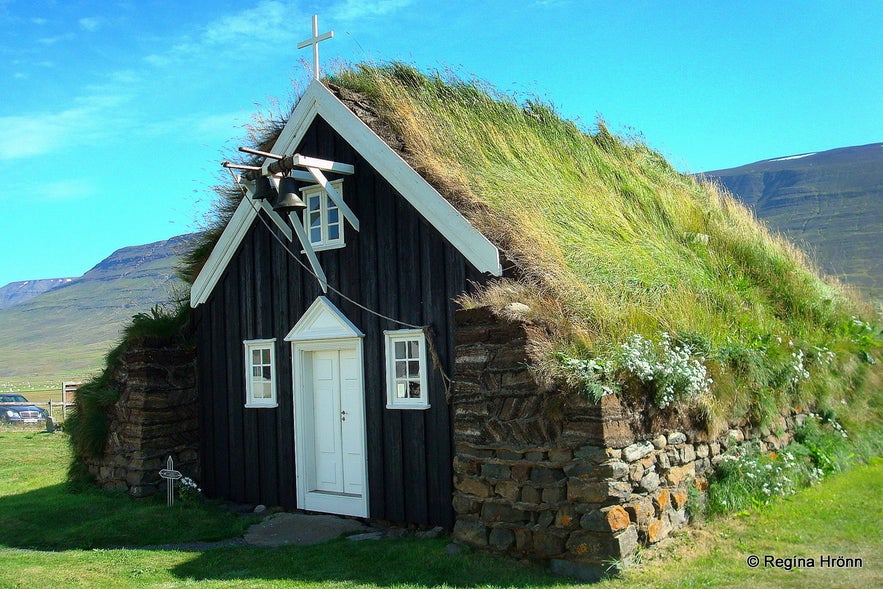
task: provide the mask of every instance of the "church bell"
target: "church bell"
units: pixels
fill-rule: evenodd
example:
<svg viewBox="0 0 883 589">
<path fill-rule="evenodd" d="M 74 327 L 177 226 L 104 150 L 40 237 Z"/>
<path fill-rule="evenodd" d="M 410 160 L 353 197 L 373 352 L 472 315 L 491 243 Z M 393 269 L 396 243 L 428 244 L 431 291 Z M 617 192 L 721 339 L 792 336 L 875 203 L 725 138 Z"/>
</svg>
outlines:
<svg viewBox="0 0 883 589">
<path fill-rule="evenodd" d="M 287 176 L 281 179 L 279 186 L 279 199 L 273 207 L 275 211 L 282 213 L 287 213 L 296 212 L 305 209 L 307 205 L 298 195 L 297 183 L 294 178 Z"/>
<path fill-rule="evenodd" d="M 255 182 L 255 189 L 252 198 L 256 200 L 267 200 L 271 201 L 276 198 L 277 194 L 269 178 L 265 176 L 260 176 Z"/>
</svg>

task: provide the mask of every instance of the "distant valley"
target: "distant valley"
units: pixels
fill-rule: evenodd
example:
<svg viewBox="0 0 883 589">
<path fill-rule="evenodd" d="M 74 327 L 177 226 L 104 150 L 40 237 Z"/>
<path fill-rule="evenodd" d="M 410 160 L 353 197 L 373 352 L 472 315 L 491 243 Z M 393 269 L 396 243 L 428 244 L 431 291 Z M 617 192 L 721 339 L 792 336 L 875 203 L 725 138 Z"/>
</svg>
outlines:
<svg viewBox="0 0 883 589">
<path fill-rule="evenodd" d="M 56 278 L 50 279 L 27 280 L 10 283 L 0 288 L 0 309 L 15 306 L 50 290 L 63 286 L 72 282 L 76 278 Z"/>
<path fill-rule="evenodd" d="M 825 273 L 835 276 L 857 287 L 872 299 L 883 300 L 883 169 L 883 142 L 868 145 L 795 155 L 766 160 L 734 168 L 705 172 L 705 177 L 713 177 L 754 210 L 757 216 L 807 252 Z"/>
<path fill-rule="evenodd" d="M 121 329 L 133 316 L 186 291 L 184 283 L 174 275 L 174 268 L 193 236 L 185 235 L 150 244 L 121 248 L 80 277 L 15 282 L 0 288 L 0 382 L 19 383 L 30 381 L 46 382 L 82 378 L 101 366 L 103 357 L 118 339 Z"/>
</svg>

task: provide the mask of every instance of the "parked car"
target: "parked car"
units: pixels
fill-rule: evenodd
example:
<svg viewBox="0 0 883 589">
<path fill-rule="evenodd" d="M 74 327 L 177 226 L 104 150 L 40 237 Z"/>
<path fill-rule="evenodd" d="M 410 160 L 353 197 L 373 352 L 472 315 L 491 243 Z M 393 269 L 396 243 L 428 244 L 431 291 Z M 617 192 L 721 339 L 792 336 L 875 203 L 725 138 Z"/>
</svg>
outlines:
<svg viewBox="0 0 883 589">
<path fill-rule="evenodd" d="M 48 419 L 48 415 L 47 411 L 30 403 L 22 394 L 0 394 L 0 421 L 10 423 L 34 423 Z"/>
</svg>

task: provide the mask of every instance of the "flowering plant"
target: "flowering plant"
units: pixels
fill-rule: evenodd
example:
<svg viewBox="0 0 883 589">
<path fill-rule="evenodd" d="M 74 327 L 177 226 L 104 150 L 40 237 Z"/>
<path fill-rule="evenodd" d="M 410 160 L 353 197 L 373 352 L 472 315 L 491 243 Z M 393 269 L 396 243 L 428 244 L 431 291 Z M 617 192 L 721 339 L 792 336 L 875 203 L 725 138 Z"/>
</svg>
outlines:
<svg viewBox="0 0 883 589">
<path fill-rule="evenodd" d="M 646 385 L 651 385 L 654 390 L 654 402 L 660 408 L 668 407 L 674 400 L 694 398 L 708 390 L 713 380 L 707 376 L 707 371 L 701 357 L 695 358 L 692 348 L 685 344 L 673 342 L 668 333 L 663 333 L 661 342 L 656 343 L 638 334 L 633 335 L 624 343 L 620 345 L 617 358 L 619 366 L 633 375 Z"/>
<path fill-rule="evenodd" d="M 197 502 L 203 499 L 202 490 L 194 480 L 189 477 L 183 477 L 179 480 L 178 493 L 179 499 L 183 502 Z"/>
<path fill-rule="evenodd" d="M 562 354 L 559 358 L 561 365 L 571 382 L 577 386 L 595 402 L 599 401 L 605 395 L 618 393 L 621 385 L 613 380 L 614 364 L 611 360 L 573 358 Z"/>
<path fill-rule="evenodd" d="M 718 479 L 730 477 L 738 480 L 753 504 L 763 504 L 773 497 L 790 495 L 796 492 L 799 487 L 817 482 L 824 476 L 823 471 L 804 458 L 799 458 L 788 448 L 780 452 L 764 452 L 762 448 L 746 444 L 722 455 L 715 474 Z M 718 498 L 724 508 L 742 507 L 742 505 L 728 505 L 734 499 L 722 493 Z"/>
<path fill-rule="evenodd" d="M 677 399 L 691 399 L 707 391 L 712 381 L 709 377 L 701 356 L 697 356 L 689 345 L 673 342 L 668 333 L 663 333 L 661 342 L 657 343 L 638 334 L 633 335 L 620 345 L 606 358 L 581 359 L 562 355 L 558 358 L 567 376 L 595 401 L 607 394 L 618 393 L 624 380 L 632 376 L 653 389 L 653 401 L 659 408 L 665 408 Z"/>
</svg>

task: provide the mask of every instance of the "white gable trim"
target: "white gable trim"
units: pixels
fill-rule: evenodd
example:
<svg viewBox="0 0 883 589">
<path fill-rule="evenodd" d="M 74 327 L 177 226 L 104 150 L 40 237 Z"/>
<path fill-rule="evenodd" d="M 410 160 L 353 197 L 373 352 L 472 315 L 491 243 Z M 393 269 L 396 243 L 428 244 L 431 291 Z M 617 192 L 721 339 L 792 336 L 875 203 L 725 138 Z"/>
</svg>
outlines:
<svg viewBox="0 0 883 589">
<path fill-rule="evenodd" d="M 338 309 L 324 296 L 319 296 L 311 305 L 284 339 L 289 342 L 352 338 L 363 338 L 364 334 Z"/>
<path fill-rule="evenodd" d="M 497 248 L 477 230 L 438 192 L 320 82 L 313 80 L 298 103 L 271 151 L 275 153 L 289 154 L 300 142 L 316 116 L 320 116 L 411 204 L 435 228 L 480 271 L 500 276 L 502 272 Z M 206 301 L 256 216 L 254 209 L 243 199 L 227 226 L 191 290 L 191 306 L 195 307 Z M 264 167 L 272 163 L 266 160 Z"/>
<path fill-rule="evenodd" d="M 206 301 L 247 233 L 256 214 L 254 208 L 248 198 L 244 196 L 238 206 L 191 287 L 190 298 L 192 308 Z"/>
<path fill-rule="evenodd" d="M 477 230 L 442 196 L 420 175 L 322 84 L 314 80 L 307 89 L 289 121 L 272 148 L 273 153 L 288 153 L 297 147 L 316 115 L 320 115 L 337 132 L 426 219 L 480 271 L 500 276 L 502 272 L 497 248 Z"/>
</svg>

